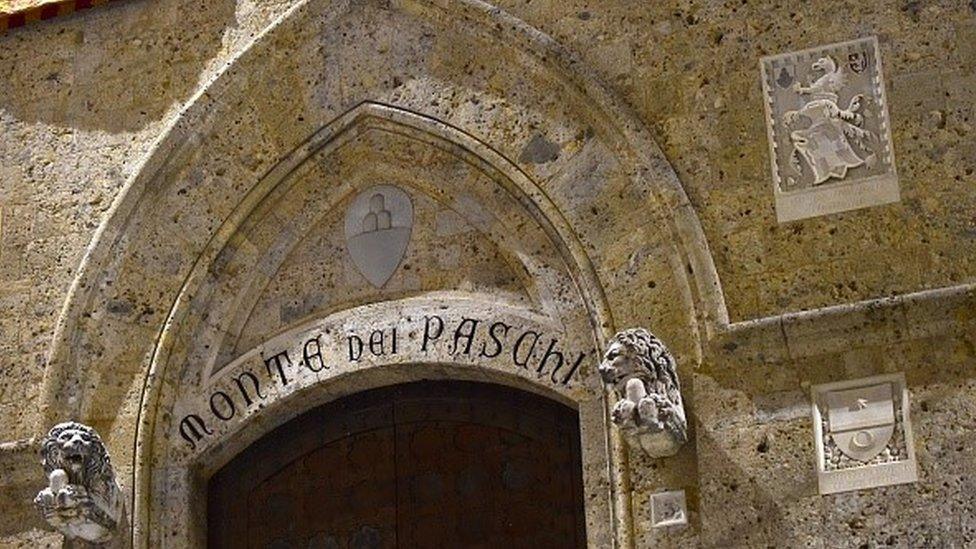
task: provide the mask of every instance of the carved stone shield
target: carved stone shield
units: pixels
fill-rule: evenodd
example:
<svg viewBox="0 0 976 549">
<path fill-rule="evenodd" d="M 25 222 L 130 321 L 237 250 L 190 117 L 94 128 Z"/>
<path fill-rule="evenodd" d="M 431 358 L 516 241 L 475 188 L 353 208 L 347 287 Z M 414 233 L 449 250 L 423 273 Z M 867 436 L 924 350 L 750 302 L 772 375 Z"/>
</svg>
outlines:
<svg viewBox="0 0 976 549">
<path fill-rule="evenodd" d="M 777 219 L 783 222 L 894 202 L 900 200 L 878 41 L 874 36 L 860 39 L 762 58 L 760 62 Z"/>
<path fill-rule="evenodd" d="M 826 397 L 827 401 L 830 435 L 841 451 L 850 458 L 863 462 L 871 460 L 886 448 L 894 432 L 895 422 L 892 387 L 890 383 L 886 383 L 868 387 L 828 393 Z"/>
<path fill-rule="evenodd" d="M 347 247 L 354 264 L 362 275 L 375 287 L 382 288 L 394 273 L 404 257 L 411 236 L 413 220 L 413 209 L 410 197 L 402 189 L 388 185 L 380 185 L 369 188 L 357 195 L 348 208 L 345 219 L 345 232 Z"/>
</svg>

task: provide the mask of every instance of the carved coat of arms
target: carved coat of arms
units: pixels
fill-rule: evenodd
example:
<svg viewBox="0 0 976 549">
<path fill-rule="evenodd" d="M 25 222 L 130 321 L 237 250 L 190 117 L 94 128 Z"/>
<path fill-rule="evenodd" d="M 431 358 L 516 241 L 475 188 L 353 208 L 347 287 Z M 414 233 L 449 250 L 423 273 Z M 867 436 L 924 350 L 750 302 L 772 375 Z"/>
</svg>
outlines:
<svg viewBox="0 0 976 549">
<path fill-rule="evenodd" d="M 825 494 L 914 481 L 918 478 L 908 410 L 908 395 L 903 374 L 886 374 L 865 379 L 844 381 L 815 385 L 811 388 L 813 404 L 812 408 L 817 458 L 818 485 L 821 493 Z"/>
<path fill-rule="evenodd" d="M 898 201 L 899 197 L 884 87 L 877 41 L 874 37 L 764 58 L 761 62 L 768 134 L 778 219 L 782 222 Z"/>
<path fill-rule="evenodd" d="M 891 384 L 880 384 L 870 387 L 830 392 L 825 395 L 830 441 L 842 453 L 849 458 L 862 462 L 867 462 L 879 454 L 886 448 L 894 433 L 896 424 Z"/>
<path fill-rule="evenodd" d="M 358 194 L 347 210 L 345 220 L 345 232 L 347 247 L 354 264 L 360 272 L 374 287 L 381 288 L 391 278 L 404 256 L 410 239 L 413 222 L 413 207 L 409 196 L 401 189 L 388 185 L 380 185 L 368 189 Z"/>
</svg>

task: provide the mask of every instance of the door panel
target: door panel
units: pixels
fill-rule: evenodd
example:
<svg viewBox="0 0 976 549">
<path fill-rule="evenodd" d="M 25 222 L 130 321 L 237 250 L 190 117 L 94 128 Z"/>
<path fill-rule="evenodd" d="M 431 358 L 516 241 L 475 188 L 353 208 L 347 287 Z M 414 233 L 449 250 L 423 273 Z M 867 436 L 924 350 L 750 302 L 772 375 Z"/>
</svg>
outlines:
<svg viewBox="0 0 976 549">
<path fill-rule="evenodd" d="M 299 548 L 490 547 L 572 548 L 585 547 L 577 415 L 572 410 L 532 395 L 497 386 L 455 382 L 434 382 L 398 386 L 355 395 L 309 412 L 259 440 L 215 475 L 209 489 L 209 542 L 211 547 Z"/>
</svg>

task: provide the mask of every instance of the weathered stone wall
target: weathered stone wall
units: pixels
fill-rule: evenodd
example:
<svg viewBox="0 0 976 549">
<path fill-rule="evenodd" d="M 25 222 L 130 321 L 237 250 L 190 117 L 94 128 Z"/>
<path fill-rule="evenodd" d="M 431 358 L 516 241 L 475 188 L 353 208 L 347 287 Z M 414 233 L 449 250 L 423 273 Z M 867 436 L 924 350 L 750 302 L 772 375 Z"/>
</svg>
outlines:
<svg viewBox="0 0 976 549">
<path fill-rule="evenodd" d="M 38 426 L 38 398 L 57 318 L 85 250 L 127 178 L 136 170 L 147 150 L 180 109 L 232 54 L 290 6 L 290 2 L 152 2 L 136 0 L 117 3 L 29 25 L 0 35 L 0 253 L 0 440 L 11 442 L 0 451 L 5 486 L 0 527 L 0 545 L 31 547 L 60 545 L 59 537 L 42 530 L 46 525 L 28 504 L 37 490 L 39 468 L 36 448 L 25 441 L 42 433 L 49 426 Z"/>
<path fill-rule="evenodd" d="M 36 396 L 44 373 L 45 353 L 51 341 L 57 317 L 85 249 L 125 181 L 139 165 L 143 156 L 177 112 L 233 53 L 288 7 L 288 3 L 179 2 L 149 3 L 137 0 L 122 2 L 14 30 L 0 36 L 0 121 L 3 131 L 0 148 L 0 292 L 4 312 L 0 324 L 0 354 L 4 372 L 0 395 L 0 438 L 7 440 L 29 437 L 35 433 Z"/>
<path fill-rule="evenodd" d="M 970 2 L 703 2 L 619 2 L 498 2 L 501 6 L 573 50 L 640 114 L 671 161 L 700 217 L 719 273 L 731 319 L 743 320 L 962 283 L 976 276 L 976 154 L 973 137 L 976 108 L 973 80 L 976 69 L 976 11 Z M 878 35 L 889 94 L 895 153 L 903 198 L 898 204 L 783 225 L 775 223 L 758 62 L 761 57 L 869 35 Z"/>
<path fill-rule="evenodd" d="M 735 329 L 713 343 L 711 359 L 695 375 L 696 393 L 711 395 L 697 401 L 702 431 L 699 436 L 700 511 L 707 527 L 703 535 L 706 545 L 721 545 L 723 540 L 741 540 L 744 545 L 764 546 L 788 539 L 818 547 L 860 547 L 864 546 L 931 547 L 967 546 L 976 540 L 973 521 L 972 458 L 966 454 L 973 442 L 976 413 L 972 372 L 976 342 L 976 294 L 972 290 L 935 296 L 881 301 L 843 310 L 829 309 L 810 314 L 788 315 L 778 321 Z M 904 371 L 911 395 L 911 417 L 920 476 L 918 483 L 824 496 L 818 495 L 810 410 L 810 385 Z"/>
<path fill-rule="evenodd" d="M 676 457 L 652 461 L 636 451 L 629 452 L 636 544 L 643 547 L 666 540 L 676 545 L 945 546 L 976 541 L 971 501 L 976 408 L 972 370 L 976 363 L 976 297 L 970 288 L 913 293 L 974 283 L 976 271 L 976 8 L 968 2 L 802 3 L 611 2 L 498 2 L 499 7 L 548 35 L 630 107 L 659 143 L 700 219 L 732 324 L 720 318 L 698 323 L 704 341 L 693 333 L 690 289 L 673 273 L 686 270 L 657 209 L 620 190 L 627 176 L 585 129 L 563 122 L 558 85 L 527 77 L 524 93 L 504 71 L 508 44 L 480 52 L 423 34 L 417 51 L 395 48 L 397 29 L 376 26 L 364 43 L 336 42 L 335 49 L 395 60 L 427 55 L 426 71 L 445 80 L 468 73 L 480 104 L 443 96 L 421 103 L 428 81 L 407 81 L 407 92 L 380 63 L 364 65 L 367 77 L 390 92 L 382 98 L 441 116 L 454 110 L 546 187 L 592 255 L 618 328 L 644 324 L 675 346 L 694 440 Z M 58 318 L 84 254 L 123 188 L 185 106 L 264 29 L 299 1 L 130 0 L 0 33 L 0 441 L 0 459 L 18 498 L 29 491 L 29 442 L 13 443 L 43 434 L 39 399 Z M 784 224 L 776 224 L 759 78 L 758 57 L 872 34 L 879 35 L 903 200 L 894 204 Z M 884 372 L 907 372 L 920 471 L 919 483 L 833 496 L 817 495 L 809 385 Z M 273 143 L 236 152 L 244 173 L 261 170 L 279 159 L 261 157 L 316 129 L 298 116 L 321 98 L 320 83 L 302 79 L 319 71 L 288 56 L 317 47 L 278 37 L 280 70 L 264 73 L 254 89 L 275 90 L 274 78 L 289 78 L 297 97 L 247 97 L 248 85 L 238 82 L 235 106 L 215 101 L 215 112 L 247 112 L 242 124 L 262 124 Z M 465 250 L 458 235 L 420 233 L 425 243 L 408 262 L 436 264 L 400 284 L 403 292 L 482 286 L 502 296 L 531 296 L 490 242 Z M 321 263 L 315 270 L 283 269 L 260 306 L 279 313 L 247 326 L 240 352 L 307 315 L 373 297 L 351 285 L 326 298 L 307 294 L 321 280 L 344 281 L 336 266 Z M 685 489 L 692 517 L 685 529 L 651 529 L 649 495 L 665 489 Z M 0 490 L 5 519 L 0 524 L 0 543 L 37 545 L 45 526 Z M 115 429 L 128 444 L 134 410 L 98 410 L 99 428 Z M 292 266 L 342 246 L 318 236 Z M 193 191 L 221 212 L 236 206 L 204 184 Z M 510 120 L 496 113 L 522 102 L 546 107 Z M 109 311 L 132 323 L 162 316 L 166 311 Z M 191 265 L 174 241 L 174 273 Z M 419 213 L 437 227 L 437 207 L 424 203 Z M 594 181 L 613 181 L 615 185 L 590 193 Z M 902 295 L 853 308 L 852 302 Z M 285 113 L 296 122 L 280 130 Z M 339 29 L 357 37 L 364 28 Z M 339 93 L 350 101 L 360 90 Z"/>
</svg>

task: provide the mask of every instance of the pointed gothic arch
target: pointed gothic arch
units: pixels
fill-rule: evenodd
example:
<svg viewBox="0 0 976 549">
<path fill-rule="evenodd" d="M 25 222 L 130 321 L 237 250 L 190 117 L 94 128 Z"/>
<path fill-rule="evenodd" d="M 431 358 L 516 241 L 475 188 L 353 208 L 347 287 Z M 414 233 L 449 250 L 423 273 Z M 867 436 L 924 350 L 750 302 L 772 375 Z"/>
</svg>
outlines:
<svg viewBox="0 0 976 549">
<path fill-rule="evenodd" d="M 314 0 L 299 4 L 271 26 L 196 96 L 156 145 L 118 199 L 88 251 L 59 322 L 43 392 L 48 424 L 66 414 L 89 421 L 107 434 L 120 463 L 130 463 L 136 544 L 148 541 L 146 502 L 172 471 L 162 467 L 154 478 L 148 472 L 158 458 L 156 417 L 171 414 L 159 398 L 177 367 L 166 371 L 171 351 L 185 345 L 187 314 L 198 324 L 226 335 L 207 319 L 208 305 L 199 310 L 201 286 L 219 290 L 215 273 L 232 261 L 226 243 L 254 246 L 241 232 L 288 176 L 311 156 L 363 128 L 400 128 L 409 136 L 463 158 L 488 174 L 534 226 L 531 237 L 550 244 L 586 320 L 589 332 L 582 336 L 577 318 L 567 324 L 596 350 L 615 328 L 611 303 L 633 292 L 623 285 L 613 288 L 619 296 L 607 296 L 606 271 L 613 262 L 593 263 L 601 241 L 633 226 L 631 219 L 619 224 L 597 213 L 577 211 L 570 198 L 587 171 L 597 170 L 607 182 L 606 194 L 630 194 L 648 225 L 661 232 L 667 257 L 660 262 L 671 286 L 671 316 L 688 329 L 684 345 L 692 356 L 701 356 L 696 329 L 706 333 L 728 323 L 719 286 L 699 223 L 671 168 L 639 122 L 581 66 L 547 36 L 491 6 L 472 0 L 449 2 L 408 1 L 391 6 Z M 367 38 L 362 22 L 393 26 L 400 33 L 389 40 L 406 78 L 382 78 L 386 58 L 347 58 L 342 66 L 315 44 L 342 44 L 343 32 Z M 607 494 L 605 510 L 617 518 L 604 526 L 607 538 L 627 546 L 630 527 L 624 499 L 627 481 L 616 478 L 622 454 L 605 423 L 586 451 L 602 453 L 610 470 L 600 475 Z M 560 135 L 576 149 L 543 166 L 519 155 L 517 145 L 534 134 Z M 487 51 L 473 77 L 449 76 L 426 62 L 425 55 L 440 48 L 464 62 L 482 45 L 505 57 L 493 60 Z M 310 69 L 282 55 L 321 62 L 327 77 L 290 90 L 288 79 L 308 77 Z M 521 89 L 526 74 L 538 80 L 541 94 Z M 138 418 L 138 435 L 123 418 Z M 471 107 L 484 101 L 495 105 L 486 111 Z M 215 364 L 227 358 L 214 354 L 207 359 Z M 554 107 L 551 96 L 559 95 L 562 104 Z M 64 394 L 76 395 L 69 403 L 60 399 Z M 270 422 L 282 421 L 297 408 Z"/>
</svg>

